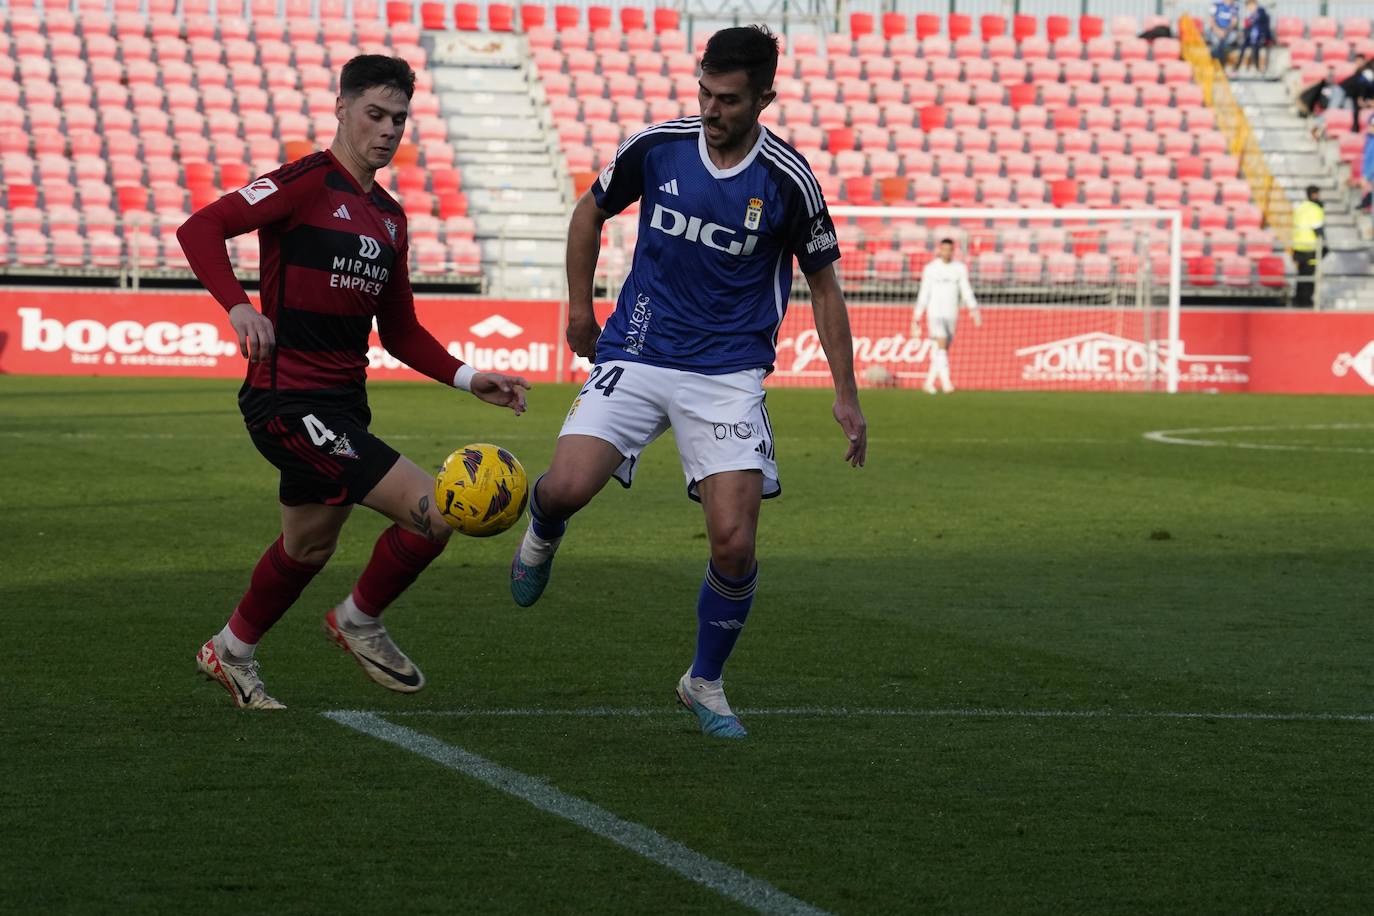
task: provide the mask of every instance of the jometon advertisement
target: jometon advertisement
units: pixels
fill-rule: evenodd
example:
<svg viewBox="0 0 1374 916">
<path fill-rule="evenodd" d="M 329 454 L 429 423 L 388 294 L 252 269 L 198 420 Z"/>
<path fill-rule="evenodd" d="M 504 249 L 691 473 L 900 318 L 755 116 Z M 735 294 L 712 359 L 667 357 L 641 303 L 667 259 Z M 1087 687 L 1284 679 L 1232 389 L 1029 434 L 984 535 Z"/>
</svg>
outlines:
<svg viewBox="0 0 1374 916">
<path fill-rule="evenodd" d="M 1112 308 L 988 307 L 978 327 L 966 315 L 960 318 L 951 350 L 952 379 L 959 388 L 974 389 L 1135 390 L 1163 387 L 1163 367 L 1176 357 L 1182 390 L 1360 394 L 1374 392 L 1374 314 L 1235 309 L 1183 311 L 1177 347 L 1171 351 L 1163 331 L 1164 314 Z M 240 377 L 245 369 L 225 313 L 204 293 L 69 291 L 14 288 L 0 291 L 0 372 L 14 374 Z M 580 379 L 588 366 L 568 351 L 562 337 L 562 308 L 558 302 L 421 297 L 415 302 L 419 319 L 452 354 L 479 369 L 518 373 L 538 382 Z M 863 384 L 916 387 L 926 380 L 933 343 L 910 306 L 852 305 L 850 311 L 856 370 Z M 829 368 L 810 308 L 797 303 L 779 327 L 774 385 L 829 385 Z M 374 333 L 369 358 L 372 379 L 413 379 L 419 377 L 384 351 Z"/>
</svg>

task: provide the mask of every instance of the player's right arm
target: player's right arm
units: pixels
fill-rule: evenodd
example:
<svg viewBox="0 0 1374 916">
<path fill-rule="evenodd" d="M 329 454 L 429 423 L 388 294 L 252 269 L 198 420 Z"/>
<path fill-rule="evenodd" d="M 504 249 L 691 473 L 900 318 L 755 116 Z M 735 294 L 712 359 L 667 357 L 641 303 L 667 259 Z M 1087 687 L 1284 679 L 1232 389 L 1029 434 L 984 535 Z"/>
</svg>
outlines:
<svg viewBox="0 0 1374 916">
<path fill-rule="evenodd" d="M 602 226 L 610 216 L 599 208 L 592 192 L 588 191 L 579 200 L 570 219 L 566 257 L 569 297 L 569 314 L 566 335 L 569 346 L 578 355 L 588 359 L 593 359 L 600 332 L 594 310 L 594 273 L 599 254 Z"/>
<path fill-rule="evenodd" d="M 272 322 L 258 311 L 234 273 L 226 245 L 228 239 L 288 219 L 304 183 L 287 184 L 281 177 L 285 168 L 257 179 L 243 188 L 228 194 L 193 214 L 177 231 L 177 238 L 193 271 L 204 286 L 225 309 L 237 337 L 241 354 L 255 362 L 268 360 L 276 343 Z"/>
<path fill-rule="evenodd" d="M 959 262 L 958 271 L 959 294 L 965 307 L 969 310 L 976 326 L 981 327 L 981 318 L 979 310 L 979 306 L 972 288 L 966 263 Z"/>
<path fill-rule="evenodd" d="M 627 140 L 617 151 L 614 160 L 601 171 L 589 190 L 578 202 L 570 220 L 566 260 L 569 289 L 569 317 L 567 335 L 569 346 L 580 356 L 593 360 L 601 330 L 594 313 L 594 273 L 600 249 L 601 230 L 605 222 L 639 199 L 643 193 L 645 156 L 651 144 L 645 131 Z"/>
</svg>

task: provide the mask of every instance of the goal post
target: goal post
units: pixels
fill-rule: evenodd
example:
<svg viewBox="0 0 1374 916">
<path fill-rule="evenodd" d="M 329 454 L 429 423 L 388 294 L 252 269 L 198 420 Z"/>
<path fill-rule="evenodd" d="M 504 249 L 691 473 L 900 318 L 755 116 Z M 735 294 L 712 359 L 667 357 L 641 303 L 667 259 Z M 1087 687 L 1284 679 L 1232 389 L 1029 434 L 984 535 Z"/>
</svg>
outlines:
<svg viewBox="0 0 1374 916">
<path fill-rule="evenodd" d="M 1178 391 L 1183 220 L 1177 210 L 1060 208 L 1056 209 L 832 206 L 842 257 L 837 266 L 847 298 L 860 311 L 859 329 L 883 315 L 868 305 L 890 307 L 906 314 L 892 316 L 894 325 L 905 325 L 911 334 L 928 335 L 928 329 L 913 322 L 922 271 L 944 237 L 955 242 L 955 257 L 966 264 L 984 321 L 978 328 L 962 313 L 950 355 L 957 382 L 968 388 L 1135 390 Z M 872 384 L 909 384 L 929 371 L 928 363 L 915 371 L 884 372 L 880 365 L 860 366 Z M 794 284 L 794 297 L 806 299 L 805 283 Z"/>
<path fill-rule="evenodd" d="M 1182 222 L 1180 211 L 1159 209 L 1035 209 L 976 207 L 836 206 L 831 207 L 842 258 L 836 265 L 849 307 L 857 373 L 863 383 L 874 386 L 921 387 L 934 371 L 935 349 L 927 322 L 916 320 L 921 273 L 944 237 L 955 241 L 955 256 L 966 264 L 983 321 L 979 327 L 963 312 L 948 358 L 954 386 L 967 389 L 1177 391 L 1179 385 Z M 772 385 L 824 385 L 830 378 L 816 332 L 805 278 L 795 276 L 789 310 L 777 333 L 778 356 Z M 629 268 L 639 228 L 638 214 L 630 212 L 605 225 L 596 286 L 613 300 Z"/>
</svg>

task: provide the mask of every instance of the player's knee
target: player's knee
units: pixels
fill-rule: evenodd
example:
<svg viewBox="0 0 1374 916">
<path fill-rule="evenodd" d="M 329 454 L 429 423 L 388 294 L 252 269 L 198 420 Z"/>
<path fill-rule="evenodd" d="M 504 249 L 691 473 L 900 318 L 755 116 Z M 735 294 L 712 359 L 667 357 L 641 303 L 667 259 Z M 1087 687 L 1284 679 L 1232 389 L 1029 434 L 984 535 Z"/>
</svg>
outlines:
<svg viewBox="0 0 1374 916">
<path fill-rule="evenodd" d="M 717 570 L 724 575 L 734 578 L 744 577 L 751 572 L 755 564 L 755 546 L 752 532 L 741 526 L 722 533 L 712 538 L 711 548 L 712 562 Z"/>
<path fill-rule="evenodd" d="M 556 470 L 552 468 L 537 481 L 537 495 L 541 511 L 555 517 L 569 517 L 587 505 L 605 482 L 596 483 L 587 475 L 576 470 Z"/>
<path fill-rule="evenodd" d="M 324 566 L 337 549 L 337 537 L 328 538 L 304 536 L 284 539 L 283 546 L 288 556 L 299 563 L 314 566 Z"/>
</svg>

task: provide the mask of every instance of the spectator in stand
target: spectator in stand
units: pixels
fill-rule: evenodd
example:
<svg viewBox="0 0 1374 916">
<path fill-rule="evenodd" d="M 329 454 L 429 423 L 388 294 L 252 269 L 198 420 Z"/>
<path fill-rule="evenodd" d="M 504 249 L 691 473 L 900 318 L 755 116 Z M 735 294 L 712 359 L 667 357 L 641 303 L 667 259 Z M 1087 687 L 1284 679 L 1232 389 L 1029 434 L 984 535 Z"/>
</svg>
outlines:
<svg viewBox="0 0 1374 916">
<path fill-rule="evenodd" d="M 1275 41 L 1267 10 L 1255 0 L 1247 0 L 1246 5 L 1247 14 L 1242 31 L 1242 45 L 1236 67 L 1236 73 L 1244 67 L 1247 50 L 1250 52 L 1252 66 L 1255 71 L 1262 73 L 1267 69 L 1268 57 L 1266 52 L 1263 68 L 1260 62 L 1261 49 L 1266 51 Z"/>
<path fill-rule="evenodd" d="M 1374 115 L 1367 120 L 1361 169 L 1361 185 L 1366 192 L 1359 208 L 1374 211 Z"/>
<path fill-rule="evenodd" d="M 1352 110 L 1352 131 L 1359 132 L 1361 109 L 1374 106 L 1374 56 L 1363 61 L 1359 67 L 1349 76 L 1338 84 L 1338 87 L 1351 104 Z M 1334 107 L 1338 102 L 1333 98 L 1331 103 Z"/>
<path fill-rule="evenodd" d="M 1212 50 L 1213 57 L 1224 66 L 1234 41 L 1238 25 L 1239 14 L 1235 0 L 1216 0 L 1213 6 L 1208 32 L 1208 42 Z"/>
<path fill-rule="evenodd" d="M 1323 79 L 1305 88 L 1300 94 L 1298 100 L 1299 111 L 1304 117 L 1318 113 L 1327 108 L 1340 108 L 1348 99 L 1352 107 L 1352 130 L 1358 132 L 1361 108 L 1374 106 L 1374 56 L 1366 59 L 1346 78 L 1336 83 Z"/>
</svg>

